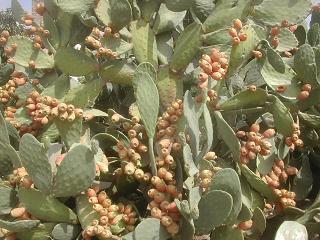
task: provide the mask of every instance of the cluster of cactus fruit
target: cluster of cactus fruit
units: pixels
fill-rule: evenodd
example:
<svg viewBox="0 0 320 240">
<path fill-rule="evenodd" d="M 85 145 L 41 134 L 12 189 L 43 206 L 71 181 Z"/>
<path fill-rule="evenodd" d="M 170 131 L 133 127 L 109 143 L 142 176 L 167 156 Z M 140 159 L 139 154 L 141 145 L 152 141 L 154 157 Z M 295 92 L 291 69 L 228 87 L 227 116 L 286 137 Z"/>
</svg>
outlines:
<svg viewBox="0 0 320 240">
<path fill-rule="evenodd" d="M 297 234 L 302 240 L 315 239 L 320 235 L 320 201 L 319 196 L 320 150 L 320 5 L 311 6 L 310 0 L 289 0 L 237 1 L 187 0 L 47 0 L 36 5 L 37 17 L 24 12 L 17 0 L 12 0 L 12 9 L 17 21 L 24 29 L 22 36 L 13 35 L 5 29 L 0 30 L 0 238 L 7 240 L 31 240 L 44 239 L 67 240 L 121 239 L 125 240 L 264 239 L 294 239 Z M 312 13 L 310 27 L 303 21 Z"/>
</svg>

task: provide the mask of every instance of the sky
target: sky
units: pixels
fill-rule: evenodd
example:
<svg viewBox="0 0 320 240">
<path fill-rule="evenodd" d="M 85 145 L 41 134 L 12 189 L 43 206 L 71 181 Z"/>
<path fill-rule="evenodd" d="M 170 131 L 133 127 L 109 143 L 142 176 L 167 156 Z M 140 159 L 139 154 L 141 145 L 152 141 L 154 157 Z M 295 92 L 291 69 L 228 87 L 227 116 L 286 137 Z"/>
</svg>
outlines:
<svg viewBox="0 0 320 240">
<path fill-rule="evenodd" d="M 31 11 L 32 5 L 32 1 L 30 0 L 18 0 L 22 7 L 27 11 Z M 0 0 L 0 10 L 7 9 L 5 8 L 10 8 L 11 6 L 11 0 Z"/>
</svg>

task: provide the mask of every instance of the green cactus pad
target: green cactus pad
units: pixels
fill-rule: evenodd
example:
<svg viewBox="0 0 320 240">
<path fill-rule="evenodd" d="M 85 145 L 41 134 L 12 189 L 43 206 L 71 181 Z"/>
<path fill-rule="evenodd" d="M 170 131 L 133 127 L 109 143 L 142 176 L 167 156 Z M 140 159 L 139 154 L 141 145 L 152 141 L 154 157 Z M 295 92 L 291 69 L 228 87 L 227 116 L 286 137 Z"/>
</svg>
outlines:
<svg viewBox="0 0 320 240">
<path fill-rule="evenodd" d="M 156 16 L 155 21 L 153 25 L 153 31 L 157 34 L 169 31 L 175 28 L 178 24 L 182 22 L 186 14 L 186 11 L 176 12 L 171 11 L 163 4 L 161 4 L 160 8 L 157 15 Z"/>
<path fill-rule="evenodd" d="M 91 81 L 85 84 L 80 84 L 75 87 L 68 92 L 65 96 L 64 98 L 64 102 L 68 104 L 72 104 L 76 107 L 80 108 L 84 108 L 88 106 L 91 102 L 95 100 L 98 96 L 103 87 L 103 83 L 100 79 L 96 79 L 93 81 Z"/>
<path fill-rule="evenodd" d="M 87 146 L 83 145 L 79 145 L 74 147 L 67 153 L 62 162 L 57 169 L 57 173 L 56 174 L 52 192 L 55 196 L 60 197 L 72 196 L 86 190 L 92 183 L 94 179 L 95 175 L 95 167 L 94 156 L 91 150 Z"/>
<path fill-rule="evenodd" d="M 5 120 L 1 112 L 0 113 L 0 142 L 1 142 L 9 144 L 10 142 L 7 128 Z"/>
<path fill-rule="evenodd" d="M 135 56 L 140 63 L 145 62 L 150 62 L 156 69 L 158 64 L 157 53 L 157 47 L 154 33 L 150 27 L 149 23 L 147 23 L 142 20 L 138 20 L 131 23 L 131 31 L 132 35 L 133 51 Z"/>
<path fill-rule="evenodd" d="M 230 213 L 232 209 L 233 204 L 232 203 L 232 196 L 228 193 L 224 191 L 218 190 L 213 190 L 203 195 L 199 203 L 199 218 L 194 221 L 197 233 L 202 234 L 207 234 L 214 228 L 224 224 Z"/>
<path fill-rule="evenodd" d="M 309 10 L 311 6 L 311 2 L 308 0 L 300 0 L 293 2 L 290 0 L 284 0 L 280 2 L 276 0 L 265 0 L 259 5 L 257 5 L 251 15 L 256 19 L 263 22 L 268 25 L 280 25 L 283 20 L 286 20 L 290 23 L 295 23 L 304 20 L 309 13 Z"/>
<path fill-rule="evenodd" d="M 56 66 L 60 69 L 63 73 L 68 74 L 75 76 L 83 76 L 89 74 L 93 72 L 97 69 L 97 62 L 83 52 L 79 50 L 77 50 L 73 48 L 61 48 L 56 52 L 55 57 L 54 56 Z"/>
<path fill-rule="evenodd" d="M 241 147 L 238 139 L 235 134 L 233 130 L 225 120 L 220 112 L 214 112 L 214 117 L 216 121 L 219 136 L 220 140 L 221 138 L 229 148 L 231 151 L 233 155 L 233 158 L 235 162 L 239 162 L 240 158 L 240 147 Z"/>
<path fill-rule="evenodd" d="M 82 227 L 84 229 L 92 224 L 92 221 L 99 218 L 99 214 L 92 208 L 92 204 L 88 202 L 88 197 L 85 195 L 81 195 L 76 198 L 76 208 L 78 217 Z"/>
<path fill-rule="evenodd" d="M 272 202 L 277 200 L 279 197 L 273 193 L 272 189 L 259 177 L 253 172 L 245 165 L 241 164 L 240 167 L 242 175 L 244 176 L 252 188 L 256 190 L 257 192 L 265 197 L 270 201 Z"/>
<path fill-rule="evenodd" d="M 103 65 L 102 65 L 101 69 L 99 73 L 102 79 L 108 82 L 110 82 L 123 85 L 131 85 L 132 83 L 134 73 L 135 69 L 135 65 L 132 64 L 125 60 L 118 60 L 114 61 L 108 62 Z"/>
<path fill-rule="evenodd" d="M 143 1 L 145 0 L 138 0 L 137 3 L 139 7 L 141 12 L 141 16 L 144 21 L 148 22 L 152 21 L 155 13 L 157 13 L 161 4 L 161 2 L 157 0 Z"/>
<path fill-rule="evenodd" d="M 29 38 L 20 36 L 13 36 L 9 38 L 7 45 L 9 46 L 15 42 L 18 46 L 14 56 L 16 63 L 24 67 L 29 67 L 29 61 L 32 60 L 35 62 L 35 67 L 38 69 L 53 68 L 54 66 L 54 61 L 53 57 L 44 52 L 42 49 L 38 50 L 33 47 L 33 42 Z"/>
<path fill-rule="evenodd" d="M 158 76 L 156 83 L 159 93 L 161 105 L 162 107 L 166 108 L 170 106 L 172 102 L 179 98 L 181 99 L 183 90 L 183 86 L 182 85 L 183 83 L 181 79 L 179 79 L 179 76 L 171 72 L 170 71 L 168 67 L 164 67 L 159 69 Z"/>
<path fill-rule="evenodd" d="M 194 0 L 193 2 L 192 9 L 195 14 L 199 19 L 202 22 L 204 22 L 210 14 L 214 11 L 215 5 L 215 3 L 211 0 Z"/>
<path fill-rule="evenodd" d="M 33 136 L 30 134 L 25 134 L 21 139 L 19 150 L 19 154 L 23 165 L 26 169 L 29 175 L 33 181 L 36 187 L 44 193 L 46 194 L 50 193 L 53 179 L 53 175 L 50 163 L 49 162 L 46 150 L 44 146 Z"/>
<path fill-rule="evenodd" d="M 193 219 L 197 219 L 199 216 L 199 210 L 198 206 L 199 202 L 201 199 L 202 193 L 202 189 L 201 191 L 200 187 L 194 187 L 190 189 L 189 194 L 189 200 L 190 210 L 190 214 Z"/>
<path fill-rule="evenodd" d="M 260 208 L 255 208 L 254 210 L 252 219 L 253 223 L 252 227 L 252 231 L 261 234 L 265 231 L 266 227 L 266 219 L 263 212 Z"/>
<path fill-rule="evenodd" d="M 193 176 L 197 173 L 199 172 L 199 171 L 196 166 L 194 162 L 191 149 L 189 145 L 187 144 L 186 143 L 183 147 L 183 166 L 185 171 L 189 177 Z"/>
<path fill-rule="evenodd" d="M 83 12 L 87 11 L 93 7 L 95 2 L 94 0 L 59 0 L 58 2 L 57 0 L 57 5 L 65 12 L 73 14 L 79 14 Z"/>
<path fill-rule="evenodd" d="M 298 106 L 300 110 L 306 110 L 308 107 L 319 104 L 320 102 L 319 96 L 320 92 L 320 87 L 313 89 L 310 93 L 309 97 L 307 99 L 298 102 Z"/>
<path fill-rule="evenodd" d="M 214 45 L 223 44 L 227 44 L 231 45 L 232 43 L 232 38 L 229 34 L 228 28 L 224 28 L 216 31 L 205 34 L 202 36 L 203 42 L 207 45 Z"/>
<path fill-rule="evenodd" d="M 0 215 L 9 214 L 11 209 L 15 207 L 17 205 L 18 201 L 17 196 L 16 197 L 17 192 L 12 188 L 1 183 L 0 184 Z"/>
<path fill-rule="evenodd" d="M 124 27 L 129 24 L 132 18 L 132 11 L 130 3 L 126 0 L 100 0 L 96 6 L 95 8 L 95 12 L 100 21 L 105 25 L 111 27 L 114 31 L 118 31 Z"/>
<path fill-rule="evenodd" d="M 0 172 L 1 174 L 6 175 L 12 172 L 12 168 L 17 168 L 22 166 L 21 160 L 16 150 L 10 145 L 3 142 L 0 142 L 0 167 L 1 165 Z"/>
<path fill-rule="evenodd" d="M 111 35 L 107 37 L 104 37 L 101 41 L 104 47 L 110 49 L 115 52 L 116 52 L 118 56 L 120 56 L 125 53 L 130 51 L 133 47 L 133 44 L 129 43 L 128 43 L 120 38 L 116 38 Z"/>
<path fill-rule="evenodd" d="M 159 109 L 159 94 L 156 86 L 154 82 L 156 81 L 155 77 L 156 73 L 154 69 L 150 63 L 141 63 L 137 68 L 134 75 L 133 83 L 137 105 L 149 138 L 153 138 L 155 131 L 156 125 Z"/>
<path fill-rule="evenodd" d="M 192 5 L 193 1 L 187 0 L 165 0 L 166 7 L 170 10 L 176 12 L 180 12 L 186 10 L 188 10 Z"/>
<path fill-rule="evenodd" d="M 254 29 L 254 28 L 249 25 L 247 25 L 243 27 L 241 31 L 245 34 L 247 34 L 247 38 L 245 41 L 241 41 L 238 45 L 233 45 L 231 51 L 229 65 L 227 73 L 227 77 L 233 75 L 243 63 L 243 62 L 247 61 L 251 56 L 252 58 L 252 52 L 256 47 L 260 40 Z"/>
<path fill-rule="evenodd" d="M 236 221 L 237 223 L 250 220 L 252 217 L 252 213 L 249 206 L 245 203 L 243 201 L 242 205 L 241 210 L 238 215 L 237 217 L 237 221 Z"/>
<path fill-rule="evenodd" d="M 294 34 L 297 39 L 298 43 L 299 46 L 305 43 L 306 43 L 307 33 L 305 27 L 302 25 L 298 25 L 296 31 L 295 30 Z"/>
<path fill-rule="evenodd" d="M 210 237 L 211 240 L 216 240 L 220 239 L 227 240 L 244 240 L 243 232 L 239 229 L 234 227 L 228 226 L 224 226 L 222 227 L 216 228 L 212 233 Z"/>
<path fill-rule="evenodd" d="M 269 138 L 268 140 L 272 145 L 271 151 L 269 155 L 265 156 L 263 156 L 259 154 L 258 153 L 256 161 L 258 170 L 262 175 L 266 175 L 271 171 L 275 161 L 277 159 L 278 155 L 276 154 L 277 152 L 277 147 L 276 149 L 274 138 Z"/>
<path fill-rule="evenodd" d="M 226 221 L 226 222 L 231 224 L 235 223 L 237 217 L 241 210 L 242 206 L 242 197 L 240 181 L 238 175 L 233 169 L 229 168 L 225 168 L 217 172 L 214 176 L 210 185 L 209 190 L 220 190 L 224 191 L 228 193 L 232 196 L 233 202 L 232 209 Z"/>
<path fill-rule="evenodd" d="M 317 65 L 317 71 L 319 77 L 320 71 L 320 47 L 313 47 L 314 52 L 315 56 L 315 58 Z"/>
<path fill-rule="evenodd" d="M 58 99 L 62 99 L 68 91 L 70 88 L 70 83 L 69 76 L 62 74 L 51 84 L 42 91 L 41 95 L 44 96 L 48 96 L 53 97 Z"/>
<path fill-rule="evenodd" d="M 188 125 L 190 135 L 191 139 L 191 148 L 193 156 L 194 157 L 198 156 L 200 140 L 199 131 L 200 133 L 199 124 L 199 117 L 197 112 L 197 108 L 194 100 L 191 95 L 190 91 L 186 91 L 184 97 L 183 106 L 184 112 L 184 116 Z"/>
<path fill-rule="evenodd" d="M 54 239 L 59 240 L 72 240 L 76 239 L 81 231 L 81 229 L 79 225 L 73 225 L 65 223 L 58 223 L 54 228 L 51 234 Z"/>
<path fill-rule="evenodd" d="M 46 195 L 35 189 L 29 188 L 31 189 L 19 188 L 18 195 L 20 202 L 27 210 L 29 212 L 37 218 L 41 220 L 49 221 L 53 222 L 68 223 L 75 224 L 77 221 L 77 217 L 75 213 L 70 209 L 56 199 L 50 196 Z"/>
<path fill-rule="evenodd" d="M 246 17 L 248 15 L 249 5 L 251 1 L 249 0 L 240 0 L 236 2 L 230 1 L 221 1 L 217 2 L 213 12 L 210 14 L 203 24 L 204 26 L 205 33 L 211 32 L 231 25 L 233 20 L 234 19 L 238 18 L 242 19 Z"/>
<path fill-rule="evenodd" d="M 286 67 L 284 60 L 281 57 L 275 50 L 268 45 L 267 56 L 269 62 L 276 71 L 280 73 L 285 73 Z"/>
<path fill-rule="evenodd" d="M 80 140 L 81 135 L 82 131 L 82 119 L 75 119 L 75 120 L 71 122 L 65 121 L 59 120 L 61 119 L 56 119 L 54 122 L 59 133 L 63 141 L 67 147 L 71 147 L 73 143 L 78 143 Z"/>
<path fill-rule="evenodd" d="M 195 233 L 195 228 L 194 226 L 193 219 L 189 219 L 183 218 L 182 223 L 182 230 L 181 235 L 182 239 L 187 240 L 191 240 L 195 239 L 193 237 Z"/>
<path fill-rule="evenodd" d="M 300 80 L 304 83 L 308 83 L 312 85 L 313 86 L 319 86 L 320 84 L 320 83 L 317 78 L 317 66 L 315 56 L 315 54 L 312 48 L 309 44 L 303 44 L 295 54 L 294 57 L 294 68 L 298 75 L 299 80 Z"/>
<path fill-rule="evenodd" d="M 301 162 L 302 160 L 302 165 L 300 169 L 298 174 L 295 176 L 292 187 L 292 191 L 296 193 L 296 195 L 295 199 L 298 201 L 305 199 L 309 194 L 312 188 L 313 182 L 313 177 L 310 164 L 309 159 L 308 157 L 302 157 Z"/>
<path fill-rule="evenodd" d="M 53 239 L 50 236 L 50 235 L 56 223 L 41 223 L 36 228 L 26 231 L 22 232 L 18 232 L 16 235 L 19 240 L 49 240 Z"/>
<path fill-rule="evenodd" d="M 8 147 L 10 147 L 10 145 L 4 143 L 0 143 L 0 174 L 3 175 L 7 175 L 11 173 L 13 169 L 13 165 L 11 161 L 10 156 L 7 151 Z"/>
<path fill-rule="evenodd" d="M 165 240 L 169 239 L 170 236 L 163 226 L 161 225 L 160 220 L 153 218 L 148 218 L 139 223 L 135 229 L 134 234 L 134 239 L 145 239 L 145 238 L 147 235 L 149 239 L 160 240 Z"/>
<path fill-rule="evenodd" d="M 11 221 L 13 222 L 2 220 L 0 218 L 0 227 L 8 230 L 14 232 L 20 232 L 32 229 L 36 227 L 40 224 L 40 221 L 38 220 L 25 220 Z"/>
<path fill-rule="evenodd" d="M 281 52 L 293 50 L 292 49 L 298 46 L 298 41 L 294 33 L 292 33 L 289 29 L 285 28 L 280 28 L 280 34 L 277 36 L 279 40 L 279 44 L 276 49 Z"/>
<path fill-rule="evenodd" d="M 312 128 L 319 129 L 320 127 L 320 116 L 316 115 L 309 114 L 301 112 L 298 113 L 299 118 L 303 123 Z"/>
<path fill-rule="evenodd" d="M 307 34 L 308 43 L 312 46 L 317 46 L 319 44 L 320 38 L 320 30 L 319 23 L 316 23 L 312 25 L 309 30 Z"/>
<path fill-rule="evenodd" d="M 163 33 L 156 36 L 157 47 L 157 51 L 158 59 L 161 64 L 169 64 L 169 62 L 171 62 L 173 55 L 173 39 L 171 35 L 171 33 Z"/>
<path fill-rule="evenodd" d="M 45 12 L 43 16 L 43 20 L 44 28 L 48 30 L 50 33 L 51 34 L 47 38 L 53 48 L 57 49 L 59 47 L 60 43 L 60 36 L 59 29 L 58 29 L 54 20 L 50 15 L 48 12 Z"/>
<path fill-rule="evenodd" d="M 207 105 L 204 105 L 203 108 L 203 117 L 204 121 L 203 136 L 205 136 L 205 140 L 203 144 L 202 148 L 200 152 L 196 158 L 197 158 L 197 162 L 204 157 L 205 154 L 210 151 L 214 138 L 212 119 L 208 108 Z"/>
<path fill-rule="evenodd" d="M 258 88 L 257 90 L 253 92 L 249 90 L 246 90 L 239 93 L 235 95 L 219 105 L 220 109 L 225 111 L 241 109 L 250 108 L 261 106 L 264 106 L 265 103 L 267 98 L 267 93 L 265 90 Z"/>
<path fill-rule="evenodd" d="M 201 24 L 195 22 L 187 26 L 182 33 L 179 36 L 176 42 L 173 58 L 169 68 L 175 71 L 180 71 L 184 69 L 197 55 L 199 53 L 199 49 L 201 45 L 201 39 L 200 35 L 201 31 Z"/>
<path fill-rule="evenodd" d="M 60 37 L 60 47 L 66 47 L 70 41 L 70 40 L 72 36 L 73 23 L 75 19 L 76 16 L 70 14 L 65 12 L 60 12 L 59 17 L 56 22 L 57 28 L 59 29 Z"/>
<path fill-rule="evenodd" d="M 21 18 L 24 16 L 25 12 L 21 5 L 20 4 L 18 0 L 12 0 L 11 2 L 11 6 L 12 12 L 14 17 L 17 22 L 21 22 Z"/>
<path fill-rule="evenodd" d="M 293 132 L 293 124 L 294 122 L 290 112 L 288 108 L 276 97 L 272 95 L 267 97 L 271 102 L 270 106 L 268 107 L 273 116 L 275 128 L 278 132 L 284 135 L 285 137 L 292 136 Z"/>
<path fill-rule="evenodd" d="M 263 66 L 261 70 L 261 76 L 262 74 L 264 80 L 269 87 L 273 90 L 277 92 L 277 94 L 284 98 L 292 100 L 296 99 L 296 98 L 299 93 L 301 89 L 301 85 L 298 81 L 296 74 L 291 68 L 291 67 L 286 64 L 285 65 L 285 72 L 281 73 L 275 70 L 269 62 L 269 60 L 265 60 L 267 61 L 264 61 Z M 284 92 L 280 92 L 276 91 L 278 87 L 282 87 L 285 89 Z M 262 61 L 258 61 L 258 65 L 262 63 Z"/>
</svg>

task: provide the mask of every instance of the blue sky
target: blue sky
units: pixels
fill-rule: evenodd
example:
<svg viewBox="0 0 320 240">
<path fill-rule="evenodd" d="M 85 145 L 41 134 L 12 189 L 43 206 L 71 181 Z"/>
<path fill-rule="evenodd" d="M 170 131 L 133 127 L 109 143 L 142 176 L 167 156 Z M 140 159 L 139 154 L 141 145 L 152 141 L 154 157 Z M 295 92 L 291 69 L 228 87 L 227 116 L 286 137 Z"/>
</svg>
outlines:
<svg viewBox="0 0 320 240">
<path fill-rule="evenodd" d="M 32 5 L 32 1 L 30 0 L 18 0 L 22 6 L 26 11 L 31 11 Z M 10 8 L 11 6 L 11 0 L 0 0 L 0 10 L 7 9 L 5 8 Z"/>
</svg>

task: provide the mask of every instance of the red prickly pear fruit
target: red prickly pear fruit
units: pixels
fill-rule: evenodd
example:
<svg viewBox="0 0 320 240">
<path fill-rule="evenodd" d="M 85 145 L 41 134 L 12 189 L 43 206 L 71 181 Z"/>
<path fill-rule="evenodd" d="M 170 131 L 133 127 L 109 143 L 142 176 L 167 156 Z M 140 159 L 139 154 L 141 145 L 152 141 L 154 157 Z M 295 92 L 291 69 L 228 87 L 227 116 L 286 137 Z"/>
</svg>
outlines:
<svg viewBox="0 0 320 240">
<path fill-rule="evenodd" d="M 281 23 L 281 27 L 288 27 L 289 25 L 289 24 L 288 20 L 284 19 Z"/>
<path fill-rule="evenodd" d="M 214 62 L 218 62 L 220 58 L 221 57 L 220 52 L 218 49 L 214 48 L 213 49 L 212 47 L 210 56 L 213 63 Z"/>
<path fill-rule="evenodd" d="M 159 208 L 155 207 L 151 209 L 151 216 L 158 219 L 161 219 L 162 213 L 162 212 Z"/>
<path fill-rule="evenodd" d="M 237 226 L 238 228 L 244 231 L 246 231 L 250 229 L 251 229 L 252 225 L 253 225 L 253 221 L 250 219 L 251 220 L 240 222 Z"/>
<path fill-rule="evenodd" d="M 246 136 L 246 133 L 243 131 L 238 131 L 237 130 L 236 135 L 238 138 L 242 138 Z"/>
<path fill-rule="evenodd" d="M 96 196 L 96 193 L 94 189 L 90 188 L 87 190 L 87 195 L 89 198 L 92 197 Z"/>
<path fill-rule="evenodd" d="M 255 50 L 253 50 L 252 53 L 255 58 L 258 59 L 262 58 L 263 55 L 262 52 Z"/>
<path fill-rule="evenodd" d="M 173 222 L 172 218 L 169 216 L 163 216 L 161 219 L 161 221 L 162 225 L 166 227 L 170 226 Z"/>
<path fill-rule="evenodd" d="M 271 33 L 270 31 L 271 35 L 272 36 L 274 37 L 279 35 L 280 33 L 280 29 L 278 27 L 275 27 L 271 28 Z"/>
<path fill-rule="evenodd" d="M 284 93 L 286 90 L 287 89 L 286 86 L 280 85 L 278 87 L 277 85 L 276 91 L 279 93 Z"/>
<path fill-rule="evenodd" d="M 279 38 L 275 37 L 274 37 L 271 42 L 272 46 L 276 48 L 276 46 L 277 48 L 280 42 Z"/>
<path fill-rule="evenodd" d="M 295 32 L 298 26 L 296 25 L 298 24 L 294 24 L 293 26 L 292 24 L 289 28 L 291 32 Z"/>
<path fill-rule="evenodd" d="M 65 152 L 64 154 L 62 154 L 58 156 L 57 157 L 55 160 L 56 165 L 59 166 L 63 160 L 66 154 Z"/>
<path fill-rule="evenodd" d="M 308 98 L 309 96 L 309 92 L 307 91 L 301 91 L 297 97 L 298 99 L 302 101 Z"/>
<path fill-rule="evenodd" d="M 242 33 L 238 35 L 240 36 L 239 37 L 240 41 L 246 41 L 248 36 L 246 35 L 248 34 Z"/>
<path fill-rule="evenodd" d="M 36 12 L 41 16 L 43 16 L 46 10 L 45 5 L 44 7 L 44 3 L 38 3 L 36 6 Z"/>
<path fill-rule="evenodd" d="M 212 63 L 212 60 L 210 56 L 206 54 L 203 54 L 201 57 L 201 58 L 209 63 Z"/>
<path fill-rule="evenodd" d="M 266 138 L 270 138 L 274 136 L 275 134 L 275 130 L 270 128 L 271 129 L 268 129 L 263 132 L 263 136 Z"/>
<path fill-rule="evenodd" d="M 233 45 L 239 45 L 239 44 L 241 41 L 239 37 L 234 37 L 233 40 Z"/>
<path fill-rule="evenodd" d="M 208 80 L 208 75 L 206 73 L 202 72 L 200 73 L 198 78 L 200 82 L 204 82 Z"/>
<path fill-rule="evenodd" d="M 239 30 L 242 29 L 243 25 L 241 20 L 239 19 L 235 19 L 233 22 L 234 29 L 235 28 Z"/>
<path fill-rule="evenodd" d="M 256 123 L 255 123 L 251 125 L 250 130 L 251 131 L 257 133 L 260 131 L 260 125 Z"/>
<path fill-rule="evenodd" d="M 304 91 L 310 92 L 312 90 L 312 86 L 309 84 L 304 84 L 302 88 L 303 92 Z"/>
<path fill-rule="evenodd" d="M 249 91 L 254 92 L 258 89 L 257 88 L 255 85 L 250 85 L 248 88 Z"/>
<path fill-rule="evenodd" d="M 222 79 L 222 74 L 219 72 L 213 72 L 211 75 L 211 76 L 213 79 L 218 81 Z"/>
<path fill-rule="evenodd" d="M 169 233 L 173 235 L 176 235 L 179 231 L 179 225 L 177 223 L 173 222 L 171 225 L 166 228 Z"/>
<path fill-rule="evenodd" d="M 211 178 L 213 175 L 212 171 L 208 170 L 202 170 L 199 175 L 201 179 L 202 178 Z"/>
<path fill-rule="evenodd" d="M 9 31 L 5 30 L 3 30 L 0 35 L 2 37 L 7 38 L 5 39 L 9 38 L 10 34 Z"/>
<path fill-rule="evenodd" d="M 293 167 L 287 167 L 285 171 L 288 176 L 297 175 L 299 171 L 298 170 L 297 168 Z"/>
<path fill-rule="evenodd" d="M 21 217 L 25 214 L 26 210 L 24 207 L 21 207 L 17 208 L 13 208 L 10 213 L 10 214 L 13 218 L 17 218 Z"/>
<path fill-rule="evenodd" d="M 234 37 L 238 37 L 238 34 L 236 29 L 234 28 L 229 28 L 228 32 L 231 37 L 234 38 Z"/>
</svg>

